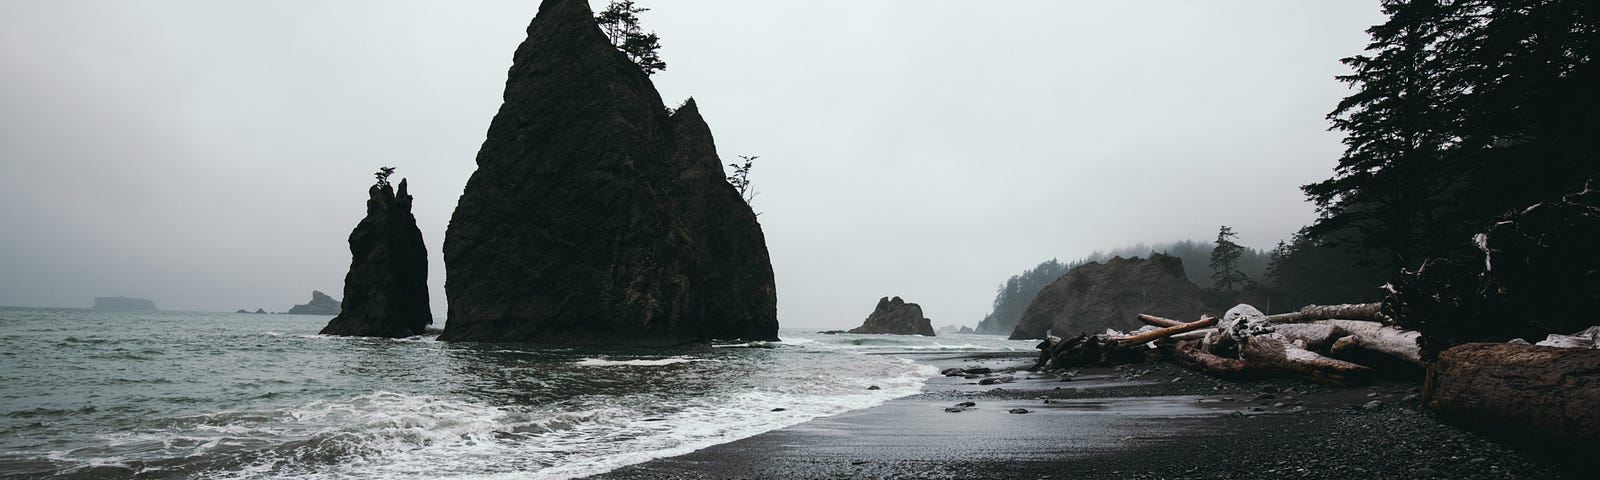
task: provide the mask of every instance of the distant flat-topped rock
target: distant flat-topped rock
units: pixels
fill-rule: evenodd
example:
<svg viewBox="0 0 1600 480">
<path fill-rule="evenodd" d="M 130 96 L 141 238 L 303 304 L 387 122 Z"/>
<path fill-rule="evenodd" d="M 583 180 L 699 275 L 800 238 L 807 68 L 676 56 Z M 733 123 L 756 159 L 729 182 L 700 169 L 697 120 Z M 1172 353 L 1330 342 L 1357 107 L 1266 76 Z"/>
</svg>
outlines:
<svg viewBox="0 0 1600 480">
<path fill-rule="evenodd" d="M 113 310 L 158 311 L 152 300 L 142 298 L 124 297 L 118 296 L 116 297 L 94 297 L 94 309 Z"/>
<path fill-rule="evenodd" d="M 340 302 L 322 292 L 313 290 L 311 301 L 306 304 L 295 305 L 286 312 L 290 314 L 313 315 L 338 315 L 340 311 Z"/>
<path fill-rule="evenodd" d="M 443 250 L 447 276 L 448 320 L 440 340 L 621 345 L 673 345 L 718 339 L 777 340 L 775 284 L 764 236 L 753 212 L 727 180 L 710 131 L 692 99 L 670 113 L 645 73 L 613 45 L 597 25 L 586 0 L 544 0 L 514 56 L 500 110 L 494 118 L 448 228 Z"/>
<path fill-rule="evenodd" d="M 881 298 L 874 310 L 866 319 L 861 327 L 850 330 L 849 333 L 868 334 L 893 334 L 935 336 L 936 334 L 930 319 L 924 317 L 921 307 L 917 304 L 904 302 L 899 296 L 891 298 L 887 297 Z"/>
</svg>

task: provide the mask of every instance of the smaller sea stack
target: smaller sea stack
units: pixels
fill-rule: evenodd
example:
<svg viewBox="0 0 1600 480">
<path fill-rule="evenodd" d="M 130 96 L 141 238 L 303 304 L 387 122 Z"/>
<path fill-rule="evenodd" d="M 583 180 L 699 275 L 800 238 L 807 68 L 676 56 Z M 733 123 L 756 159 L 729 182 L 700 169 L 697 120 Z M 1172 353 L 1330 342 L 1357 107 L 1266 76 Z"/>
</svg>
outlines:
<svg viewBox="0 0 1600 480">
<path fill-rule="evenodd" d="M 422 334 L 432 320 L 428 297 L 426 248 L 412 212 L 412 197 L 408 194 L 406 180 L 400 180 L 397 193 L 386 181 L 370 187 L 366 217 L 361 220 L 349 236 L 352 263 L 345 279 L 344 298 L 340 311 L 320 333 L 328 335 L 384 337 L 397 338 Z"/>
<path fill-rule="evenodd" d="M 862 326 L 848 331 L 849 333 L 866 334 L 890 334 L 936 336 L 930 319 L 924 317 L 921 307 L 917 304 L 905 302 L 898 296 L 892 298 L 888 297 L 881 298 L 873 312 L 867 317 Z"/>
</svg>

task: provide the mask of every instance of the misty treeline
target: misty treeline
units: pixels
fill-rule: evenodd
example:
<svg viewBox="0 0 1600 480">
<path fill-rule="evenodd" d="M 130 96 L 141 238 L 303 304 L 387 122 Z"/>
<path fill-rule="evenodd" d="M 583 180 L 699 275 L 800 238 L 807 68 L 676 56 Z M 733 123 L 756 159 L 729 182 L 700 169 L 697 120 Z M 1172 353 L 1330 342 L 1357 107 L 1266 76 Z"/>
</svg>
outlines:
<svg viewBox="0 0 1600 480">
<path fill-rule="evenodd" d="M 1175 242 L 1151 244 L 1141 243 L 1105 251 L 1095 251 L 1083 258 L 1063 263 L 1056 259 L 1050 259 L 1009 278 L 997 288 L 992 311 L 984 317 L 976 329 L 979 333 L 1010 334 L 1028 306 L 1041 290 L 1073 268 L 1092 262 L 1105 262 L 1114 257 L 1148 257 L 1155 253 L 1162 253 L 1180 258 L 1183 262 L 1187 279 L 1204 288 L 1216 288 L 1220 278 L 1210 266 L 1217 243 L 1183 239 Z M 1236 255 L 1229 278 L 1236 282 L 1235 287 L 1244 288 L 1249 281 L 1240 278 L 1256 279 L 1265 277 L 1268 268 L 1269 256 L 1268 252 L 1232 244 L 1236 249 L 1227 250 Z"/>
<path fill-rule="evenodd" d="M 1183 258 L 1189 278 L 1199 285 L 1216 287 L 1211 278 L 1239 281 L 1268 295 L 1273 310 L 1284 311 L 1304 305 L 1379 301 L 1382 286 L 1429 258 L 1470 258 L 1473 237 L 1504 215 L 1579 189 L 1600 172 L 1600 78 L 1593 60 L 1600 37 L 1600 2 L 1577 0 L 1386 0 L 1381 3 L 1388 20 L 1367 30 L 1372 40 L 1364 53 L 1340 60 L 1352 71 L 1336 78 L 1353 90 L 1327 116 L 1346 147 L 1331 178 L 1301 187 L 1319 213 L 1314 221 L 1267 253 L 1250 250 L 1240 253 L 1236 270 L 1247 279 L 1207 268 L 1214 245 L 1191 242 L 1153 246 L 1135 245 L 1064 264 L 1051 260 L 1012 278 L 1000 287 L 987 324 L 1004 317 L 1013 324 L 1039 290 L 1078 263 L 1163 250 Z"/>
<path fill-rule="evenodd" d="M 1380 286 L 1430 257 L 1463 257 L 1475 248 L 1471 239 L 1502 215 L 1582 188 L 1584 181 L 1600 172 L 1600 88 L 1593 56 L 1600 39 L 1600 2 L 1573 0 L 1462 1 L 1384 1 L 1385 23 L 1368 29 L 1372 41 L 1364 53 L 1341 60 L 1353 71 L 1337 78 L 1353 90 L 1328 116 L 1333 130 L 1343 133 L 1345 149 L 1332 178 L 1301 187 L 1318 209 L 1319 218 L 1275 250 L 1271 277 L 1282 304 L 1329 303 L 1377 300 Z"/>
</svg>

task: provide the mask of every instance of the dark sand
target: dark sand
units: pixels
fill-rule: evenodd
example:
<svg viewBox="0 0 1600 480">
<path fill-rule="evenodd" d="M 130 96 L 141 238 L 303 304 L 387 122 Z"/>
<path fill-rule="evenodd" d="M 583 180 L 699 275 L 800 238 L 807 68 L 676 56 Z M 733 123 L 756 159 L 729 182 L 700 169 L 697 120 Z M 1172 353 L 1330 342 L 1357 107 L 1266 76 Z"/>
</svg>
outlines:
<svg viewBox="0 0 1600 480">
<path fill-rule="evenodd" d="M 1235 382 L 1218 380 L 1167 363 L 1078 370 L 1072 381 L 1018 370 L 1015 383 L 978 386 L 978 379 L 941 377 L 930 380 L 922 393 L 876 407 L 824 418 L 679 456 L 646 462 L 596 477 L 608 479 L 839 478 L 1114 478 L 1119 479 L 1204 478 L 1240 479 L 1313 478 L 1349 480 L 1396 478 L 1521 479 L 1590 478 L 1549 465 L 1553 461 L 1438 422 L 1417 410 L 1418 384 L 1390 381 L 1363 388 L 1338 389 L 1290 380 Z M 940 367 L 1025 368 L 1032 360 L 1016 355 L 923 355 L 918 360 Z M 969 400 L 977 405 L 969 410 L 951 414 L 944 409 Z M 1382 408 L 1362 407 L 1372 401 L 1383 402 Z M 1030 413 L 1007 413 L 1019 407 Z"/>
</svg>

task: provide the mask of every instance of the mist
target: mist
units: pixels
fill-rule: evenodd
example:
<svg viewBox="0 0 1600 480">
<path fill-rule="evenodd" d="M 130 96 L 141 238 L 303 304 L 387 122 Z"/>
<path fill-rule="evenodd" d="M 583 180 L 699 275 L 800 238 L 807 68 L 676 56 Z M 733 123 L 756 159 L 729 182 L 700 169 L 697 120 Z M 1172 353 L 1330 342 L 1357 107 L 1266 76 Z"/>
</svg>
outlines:
<svg viewBox="0 0 1600 480">
<path fill-rule="evenodd" d="M 642 2 L 644 26 L 660 35 L 667 70 L 652 77 L 669 106 L 693 96 L 713 131 L 723 160 L 759 155 L 750 176 L 776 274 L 782 326 L 843 329 L 859 324 L 879 297 L 895 295 L 920 304 L 935 325 L 973 325 L 988 312 L 997 282 L 1049 258 L 1077 258 L 1122 245 L 1210 238 L 1221 224 L 1233 227 L 1242 245 L 1265 250 L 1315 218 L 1297 187 L 1329 176 L 1342 147 L 1323 116 L 1349 91 L 1332 77 L 1346 72 L 1337 59 L 1361 52 L 1369 26 L 1383 21 L 1375 2 L 1015 2 Z M 538 2 L 273 2 L 0 2 L 0 305 L 88 307 L 93 296 L 126 295 L 153 299 L 164 310 L 286 310 L 319 289 L 339 299 L 350 258 L 345 238 L 362 216 L 371 172 L 394 165 L 416 198 L 414 211 L 429 250 L 433 312 L 446 312 L 441 247 L 446 227 L 500 99 L 507 67 Z"/>
</svg>

